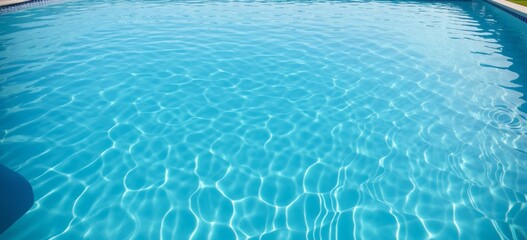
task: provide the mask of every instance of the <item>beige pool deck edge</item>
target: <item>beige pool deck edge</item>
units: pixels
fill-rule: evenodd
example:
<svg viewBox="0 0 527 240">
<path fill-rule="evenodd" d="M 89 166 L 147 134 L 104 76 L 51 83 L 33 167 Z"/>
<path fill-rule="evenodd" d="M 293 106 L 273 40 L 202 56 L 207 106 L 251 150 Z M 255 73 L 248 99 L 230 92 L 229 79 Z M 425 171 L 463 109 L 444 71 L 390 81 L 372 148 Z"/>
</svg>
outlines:
<svg viewBox="0 0 527 240">
<path fill-rule="evenodd" d="M 0 6 L 5 6 L 21 3 L 28 2 L 31 0 L 0 0 Z"/>
<path fill-rule="evenodd" d="M 527 18 L 527 7 L 509 1 L 503 0 L 487 0 L 487 1 L 501 6 L 525 18 Z"/>
</svg>

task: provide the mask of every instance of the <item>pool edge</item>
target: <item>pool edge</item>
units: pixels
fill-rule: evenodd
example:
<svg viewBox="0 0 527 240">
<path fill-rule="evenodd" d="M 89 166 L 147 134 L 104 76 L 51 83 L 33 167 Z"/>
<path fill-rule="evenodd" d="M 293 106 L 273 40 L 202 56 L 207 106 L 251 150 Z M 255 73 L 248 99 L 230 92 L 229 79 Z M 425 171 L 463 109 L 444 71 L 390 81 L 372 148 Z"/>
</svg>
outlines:
<svg viewBox="0 0 527 240">
<path fill-rule="evenodd" d="M 7 0 L 9 1 L 0 1 L 0 7 L 9 6 L 20 4 L 22 4 L 30 1 L 32 0 L 9 0 L 11 1 Z"/>
<path fill-rule="evenodd" d="M 8 12 L 15 11 L 28 7 L 38 6 L 43 5 L 54 2 L 56 2 L 56 0 L 17 0 L 10 3 L 3 5 L 0 2 L 0 13 L 4 13 Z"/>
<path fill-rule="evenodd" d="M 510 14 L 524 22 L 527 23 L 527 7 L 509 1 L 503 0 L 485 0 L 485 1 L 498 8 Z"/>
</svg>

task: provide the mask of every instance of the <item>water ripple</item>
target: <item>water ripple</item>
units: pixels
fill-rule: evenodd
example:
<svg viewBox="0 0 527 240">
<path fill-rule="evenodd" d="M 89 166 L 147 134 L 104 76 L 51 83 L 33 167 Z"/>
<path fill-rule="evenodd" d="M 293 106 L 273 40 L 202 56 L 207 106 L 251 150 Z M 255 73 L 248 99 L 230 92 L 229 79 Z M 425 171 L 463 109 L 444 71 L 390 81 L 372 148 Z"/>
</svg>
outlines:
<svg viewBox="0 0 527 240">
<path fill-rule="evenodd" d="M 0 162 L 24 175 L 34 186 L 36 203 L 28 213 L 0 237 L 4 239 L 367 239 L 477 239 L 526 239 L 527 147 L 527 122 L 525 96 L 525 29 L 518 20 L 500 13 L 479 2 L 343 1 L 217 1 L 152 1 L 146 2 L 69 1 L 0 14 Z"/>
</svg>

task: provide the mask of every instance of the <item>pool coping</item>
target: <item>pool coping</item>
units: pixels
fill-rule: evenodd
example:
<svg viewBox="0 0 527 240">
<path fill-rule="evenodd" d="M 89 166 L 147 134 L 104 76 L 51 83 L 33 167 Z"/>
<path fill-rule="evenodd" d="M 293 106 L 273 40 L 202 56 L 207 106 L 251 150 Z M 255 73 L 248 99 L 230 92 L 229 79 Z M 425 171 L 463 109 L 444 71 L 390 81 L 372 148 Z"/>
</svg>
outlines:
<svg viewBox="0 0 527 240">
<path fill-rule="evenodd" d="M 22 4 L 30 1 L 32 0 L 0 0 L 0 7 L 7 6 L 15 5 L 18 4 Z"/>
<path fill-rule="evenodd" d="M 503 0 L 485 0 L 485 1 L 506 12 L 521 20 L 526 23 L 527 23 L 527 7 L 509 1 Z"/>
</svg>

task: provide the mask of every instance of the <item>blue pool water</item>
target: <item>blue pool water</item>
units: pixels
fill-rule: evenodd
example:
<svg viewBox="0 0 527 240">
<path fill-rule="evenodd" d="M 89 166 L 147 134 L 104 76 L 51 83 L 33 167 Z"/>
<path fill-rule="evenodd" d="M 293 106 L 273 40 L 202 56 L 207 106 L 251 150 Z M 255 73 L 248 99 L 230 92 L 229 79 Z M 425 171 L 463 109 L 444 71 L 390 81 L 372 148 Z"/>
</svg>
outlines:
<svg viewBox="0 0 527 240">
<path fill-rule="evenodd" d="M 26 177 L 33 185 L 36 202 L 32 209 L 5 233 L 0 239 L 343 239 L 527 239 L 527 24 L 483 2 L 345 1 L 272 1 L 268 2 L 216 1 L 65 1 L 63 2 L 0 14 L 0 162 Z"/>
</svg>

